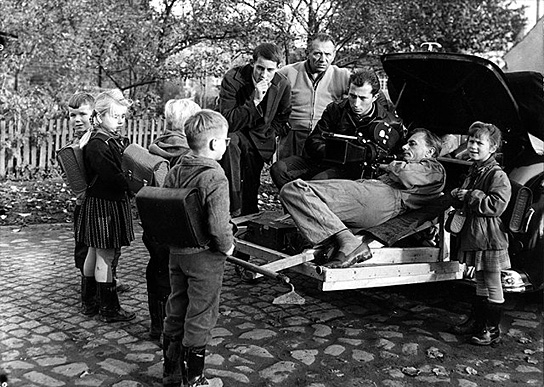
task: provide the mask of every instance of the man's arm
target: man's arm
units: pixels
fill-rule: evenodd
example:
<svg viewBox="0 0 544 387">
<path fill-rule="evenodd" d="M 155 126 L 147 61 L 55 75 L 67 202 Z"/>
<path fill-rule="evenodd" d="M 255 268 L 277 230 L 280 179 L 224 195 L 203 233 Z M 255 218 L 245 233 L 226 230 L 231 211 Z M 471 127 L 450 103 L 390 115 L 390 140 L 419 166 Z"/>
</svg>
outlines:
<svg viewBox="0 0 544 387">
<path fill-rule="evenodd" d="M 263 116 L 261 108 L 256 106 L 253 101 L 254 97 L 254 90 L 250 92 L 249 89 L 243 90 L 248 85 L 242 85 L 236 81 L 228 73 L 223 79 L 221 85 L 219 107 L 220 112 L 227 120 L 229 124 L 229 132 L 234 132 L 247 127 L 254 127 L 256 121 Z"/>
<path fill-rule="evenodd" d="M 334 124 L 334 116 L 332 112 L 335 103 L 331 103 L 324 110 L 320 120 L 317 122 L 316 126 L 309 135 L 305 142 L 304 148 L 312 160 L 319 162 L 324 158 L 325 154 L 326 141 L 323 135 L 324 132 L 332 132 L 331 128 Z"/>
</svg>

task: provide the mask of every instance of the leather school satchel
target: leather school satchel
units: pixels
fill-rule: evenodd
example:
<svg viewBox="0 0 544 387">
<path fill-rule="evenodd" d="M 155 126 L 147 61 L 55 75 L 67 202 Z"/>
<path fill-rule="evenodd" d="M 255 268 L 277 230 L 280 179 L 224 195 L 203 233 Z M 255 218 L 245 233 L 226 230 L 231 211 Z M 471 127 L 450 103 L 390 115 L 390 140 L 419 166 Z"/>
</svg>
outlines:
<svg viewBox="0 0 544 387">
<path fill-rule="evenodd" d="M 79 195 L 85 192 L 87 187 L 85 168 L 84 164 L 83 151 L 78 144 L 70 144 L 65 146 L 56 152 L 56 158 L 62 171 L 66 178 L 66 181 L 71 190 L 77 195 Z"/>
<path fill-rule="evenodd" d="M 83 135 L 78 144 L 73 143 L 65 146 L 56 152 L 56 157 L 66 182 L 72 191 L 78 196 L 84 193 L 89 185 L 87 181 L 86 171 L 84 163 L 83 146 L 93 137 L 93 133 L 89 131 Z M 102 134 L 94 134 L 94 136 L 103 139 L 107 144 L 110 137 L 106 136 Z"/>
<path fill-rule="evenodd" d="M 205 247 L 209 242 L 209 237 L 206 214 L 202 207 L 200 194 L 198 188 L 168 188 L 147 186 L 140 189 L 135 198 L 142 226 L 146 234 L 158 243 L 179 247 Z"/>
<path fill-rule="evenodd" d="M 131 192 L 136 193 L 144 186 L 154 186 L 158 187 L 163 185 L 166 175 L 169 170 L 169 164 L 168 160 L 160 156 L 152 154 L 145 148 L 137 144 L 131 144 L 123 151 L 122 162 L 122 169 L 127 178 Z"/>
</svg>

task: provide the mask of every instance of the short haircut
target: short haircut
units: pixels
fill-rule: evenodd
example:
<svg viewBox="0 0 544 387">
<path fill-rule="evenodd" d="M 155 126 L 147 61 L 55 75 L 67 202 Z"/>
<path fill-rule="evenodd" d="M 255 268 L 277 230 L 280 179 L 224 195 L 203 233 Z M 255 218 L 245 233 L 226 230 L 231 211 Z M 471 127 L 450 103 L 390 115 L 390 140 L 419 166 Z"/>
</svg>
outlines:
<svg viewBox="0 0 544 387">
<path fill-rule="evenodd" d="M 101 93 L 96 97 L 95 102 L 95 111 L 102 115 L 103 114 L 110 112 L 117 106 L 130 107 L 132 104 L 132 100 L 126 99 L 123 93 L 120 89 L 110 89 Z"/>
<path fill-rule="evenodd" d="M 355 86 L 360 87 L 367 83 L 372 87 L 372 95 L 376 95 L 379 91 L 381 86 L 378 77 L 374 71 L 370 69 L 364 69 L 353 72 L 350 76 L 349 83 Z"/>
<path fill-rule="evenodd" d="M 480 138 L 483 136 L 487 136 L 491 144 L 497 146 L 497 149 L 500 148 L 502 140 L 502 134 L 498 127 L 493 124 L 476 121 L 470 126 L 468 131 L 468 135 L 475 138 Z"/>
<path fill-rule="evenodd" d="M 67 103 L 69 107 L 73 109 L 77 109 L 84 105 L 89 105 L 92 109 L 94 106 L 95 102 L 95 98 L 90 94 L 86 92 L 76 92 L 69 98 L 68 103 Z"/>
<path fill-rule="evenodd" d="M 322 42 L 331 42 L 336 48 L 336 43 L 332 36 L 326 33 L 317 33 L 313 35 L 312 35 L 308 41 L 308 50 L 311 50 L 313 43 L 317 41 Z"/>
<path fill-rule="evenodd" d="M 279 65 L 282 60 L 282 54 L 280 49 L 275 44 L 271 43 L 262 43 L 255 48 L 253 52 L 253 61 L 257 61 L 259 57 L 261 57 L 266 60 L 274 61 Z"/>
<path fill-rule="evenodd" d="M 203 109 L 188 118 L 185 123 L 184 128 L 188 144 L 191 149 L 195 151 L 201 150 L 208 146 L 209 140 L 218 134 L 221 129 L 228 129 L 228 122 L 221 114 L 215 111 L 207 109 Z"/>
<path fill-rule="evenodd" d="M 185 121 L 192 115 L 201 110 L 200 106 L 191 99 L 186 98 L 184 99 L 172 99 L 166 102 L 165 106 L 164 111 L 166 122 L 172 124 L 172 130 L 179 131 L 183 132 L 184 128 Z"/>
<path fill-rule="evenodd" d="M 423 133 L 425 136 L 425 142 L 428 147 L 433 148 L 435 149 L 435 153 L 432 157 L 437 157 L 440 155 L 442 147 L 442 142 L 440 138 L 435 134 L 428 130 L 424 128 L 417 128 L 412 131 L 410 135 L 413 135 L 417 133 Z"/>
</svg>

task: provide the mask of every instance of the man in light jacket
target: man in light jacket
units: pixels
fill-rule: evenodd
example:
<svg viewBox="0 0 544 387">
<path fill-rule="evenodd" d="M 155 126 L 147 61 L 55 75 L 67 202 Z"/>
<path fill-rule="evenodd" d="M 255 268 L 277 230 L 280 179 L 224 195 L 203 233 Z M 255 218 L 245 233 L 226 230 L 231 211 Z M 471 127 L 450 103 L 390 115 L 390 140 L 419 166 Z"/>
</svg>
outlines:
<svg viewBox="0 0 544 387">
<path fill-rule="evenodd" d="M 294 155 L 302 155 L 303 146 L 306 138 L 318 122 L 326 106 L 332 102 L 341 100 L 348 92 L 350 70 L 332 65 L 336 52 L 335 44 L 332 37 L 327 34 L 319 33 L 312 38 L 307 49 L 307 60 L 284 66 L 278 72 L 286 76 L 291 84 L 291 100 L 292 110 L 289 120 L 291 130 L 279 138 L 278 159 L 282 159 Z"/>
</svg>

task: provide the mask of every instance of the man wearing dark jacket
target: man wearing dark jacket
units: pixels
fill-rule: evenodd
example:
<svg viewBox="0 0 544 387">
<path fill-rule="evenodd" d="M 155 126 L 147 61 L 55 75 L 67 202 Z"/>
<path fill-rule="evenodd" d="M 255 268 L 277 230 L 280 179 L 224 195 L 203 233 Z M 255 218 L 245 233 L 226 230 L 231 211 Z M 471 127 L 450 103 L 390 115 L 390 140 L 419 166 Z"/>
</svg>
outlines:
<svg viewBox="0 0 544 387">
<path fill-rule="evenodd" d="M 380 121 L 390 124 L 399 122 L 398 117 L 387 109 L 388 104 L 380 90 L 379 79 L 372 70 L 364 70 L 351 74 L 348 97 L 340 102 L 333 102 L 327 106 L 316 126 L 305 141 L 303 156 L 292 156 L 286 159 L 280 160 L 272 165 L 271 172 L 272 179 L 279 189 L 285 184 L 298 178 L 309 180 L 322 180 L 334 178 L 352 179 L 361 178 L 362 169 L 360 165 L 349 163 L 342 164 L 329 162 L 324 159 L 326 154 L 327 142 L 326 135 L 332 133 L 347 136 L 362 138 L 376 142 L 374 131 L 375 124 Z M 400 133 L 394 128 L 389 127 L 388 141 L 385 147 L 388 151 L 400 137 Z"/>
<path fill-rule="evenodd" d="M 228 71 L 222 81 L 220 93 L 219 110 L 229 123 L 230 144 L 221 162 L 229 182 L 231 214 L 235 216 L 258 212 L 258 193 L 261 172 L 265 162 L 271 161 L 276 145 L 276 136 L 285 132 L 291 108 L 290 100 L 291 94 L 291 87 L 286 77 L 276 72 L 281 61 L 281 53 L 276 45 L 268 43 L 264 43 L 254 48 L 252 64 L 234 68 Z"/>
</svg>

